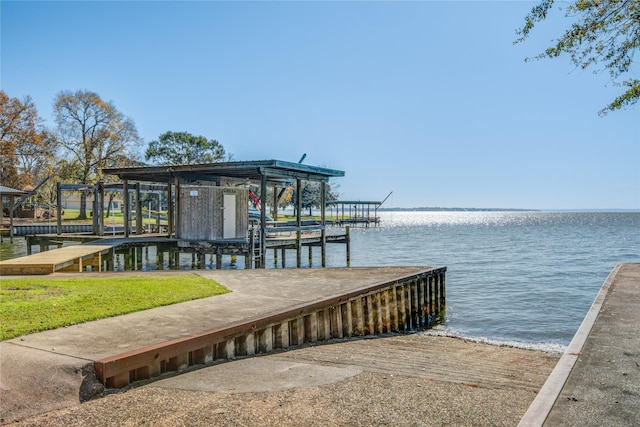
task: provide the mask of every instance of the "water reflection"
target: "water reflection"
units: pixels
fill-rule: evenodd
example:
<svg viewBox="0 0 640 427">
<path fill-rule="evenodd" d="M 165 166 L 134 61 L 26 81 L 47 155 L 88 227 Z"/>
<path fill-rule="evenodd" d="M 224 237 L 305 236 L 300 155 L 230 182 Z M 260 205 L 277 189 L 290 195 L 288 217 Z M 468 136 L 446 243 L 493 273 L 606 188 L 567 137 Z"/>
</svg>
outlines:
<svg viewBox="0 0 640 427">
<path fill-rule="evenodd" d="M 0 260 L 5 260 L 27 255 L 26 240 L 24 237 L 13 237 L 13 243 L 11 243 L 9 237 L 3 237 L 2 243 L 0 245 Z"/>
</svg>

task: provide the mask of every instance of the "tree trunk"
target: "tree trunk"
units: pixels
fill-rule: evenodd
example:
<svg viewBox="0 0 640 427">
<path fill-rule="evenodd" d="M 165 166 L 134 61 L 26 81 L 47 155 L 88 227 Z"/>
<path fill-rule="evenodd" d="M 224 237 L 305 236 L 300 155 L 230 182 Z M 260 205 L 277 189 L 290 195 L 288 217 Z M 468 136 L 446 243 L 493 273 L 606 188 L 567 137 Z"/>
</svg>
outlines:
<svg viewBox="0 0 640 427">
<path fill-rule="evenodd" d="M 86 211 L 87 205 L 87 195 L 84 191 L 81 193 L 80 206 L 80 210 L 79 215 L 76 219 L 83 220 L 87 219 L 87 215 Z"/>
<path fill-rule="evenodd" d="M 109 196 L 109 200 L 107 210 L 105 217 L 109 217 L 111 213 L 112 203 L 115 195 L 114 193 L 110 193 Z"/>
</svg>

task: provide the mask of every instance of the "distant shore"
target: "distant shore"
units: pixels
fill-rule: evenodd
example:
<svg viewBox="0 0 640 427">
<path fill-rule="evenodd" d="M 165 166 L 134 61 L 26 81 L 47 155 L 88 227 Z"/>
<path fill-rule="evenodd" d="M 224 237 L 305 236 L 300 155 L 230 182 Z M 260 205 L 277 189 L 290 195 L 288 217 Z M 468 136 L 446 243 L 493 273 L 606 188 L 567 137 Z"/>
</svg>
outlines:
<svg viewBox="0 0 640 427">
<path fill-rule="evenodd" d="M 525 212 L 529 211 L 536 212 L 541 210 L 537 209 L 529 209 L 507 208 L 472 208 L 450 207 L 416 207 L 412 208 L 400 207 L 398 208 L 379 208 L 378 211 L 435 211 L 443 211 L 462 212 L 466 211 L 477 212 L 481 212 L 488 211 L 486 212 L 507 211 Z"/>
<path fill-rule="evenodd" d="M 379 207 L 377 212 L 409 212 L 413 211 L 420 212 L 498 212 L 611 212 L 634 213 L 640 212 L 640 209 L 625 209 L 621 208 L 599 209 L 540 209 L 508 208 L 478 208 L 448 207 L 386 207 L 388 208 Z"/>
</svg>

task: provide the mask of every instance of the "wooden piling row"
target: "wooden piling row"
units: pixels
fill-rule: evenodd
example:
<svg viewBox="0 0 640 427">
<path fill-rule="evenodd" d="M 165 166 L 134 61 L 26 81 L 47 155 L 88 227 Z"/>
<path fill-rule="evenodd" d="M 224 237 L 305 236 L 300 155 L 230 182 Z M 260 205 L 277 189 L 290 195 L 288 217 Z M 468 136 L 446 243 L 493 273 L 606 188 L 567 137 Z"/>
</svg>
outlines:
<svg viewBox="0 0 640 427">
<path fill-rule="evenodd" d="M 378 284 L 289 309 L 246 322 L 237 322 L 221 328 L 150 346 L 93 362 L 98 377 L 107 388 L 122 388 L 135 381 L 151 379 L 170 372 L 183 371 L 197 365 L 207 365 L 232 359 L 285 350 L 311 343 L 325 343 L 333 339 L 340 339 L 397 332 L 406 333 L 431 327 L 441 319 L 445 310 L 445 266 L 387 282 Z"/>
</svg>

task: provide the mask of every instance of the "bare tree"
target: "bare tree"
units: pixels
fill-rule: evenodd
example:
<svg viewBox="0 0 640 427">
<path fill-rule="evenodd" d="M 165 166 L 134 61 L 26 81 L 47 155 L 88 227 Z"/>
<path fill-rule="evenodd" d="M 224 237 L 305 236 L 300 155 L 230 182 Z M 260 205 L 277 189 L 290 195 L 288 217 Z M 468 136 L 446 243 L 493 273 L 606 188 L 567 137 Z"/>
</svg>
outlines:
<svg viewBox="0 0 640 427">
<path fill-rule="evenodd" d="M 133 151 L 141 142 L 136 129 L 134 122 L 116 109 L 112 102 L 105 102 L 96 93 L 80 90 L 75 92 L 63 91 L 56 96 L 54 106 L 59 142 L 67 151 L 69 164 L 76 164 L 75 173 L 73 178 L 82 184 L 93 184 L 102 178 L 102 168 L 110 166 L 120 161 L 122 154 Z M 82 193 L 79 219 L 86 219 L 86 194 Z"/>
</svg>

